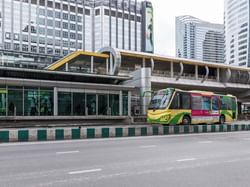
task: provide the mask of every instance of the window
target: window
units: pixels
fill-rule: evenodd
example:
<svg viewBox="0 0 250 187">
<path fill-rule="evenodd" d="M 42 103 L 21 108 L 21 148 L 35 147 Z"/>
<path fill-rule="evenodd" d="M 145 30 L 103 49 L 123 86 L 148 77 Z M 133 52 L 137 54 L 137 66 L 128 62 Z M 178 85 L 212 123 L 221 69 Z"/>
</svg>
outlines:
<svg viewBox="0 0 250 187">
<path fill-rule="evenodd" d="M 57 37 L 61 37 L 61 31 L 57 30 L 55 30 L 55 36 Z"/>
<path fill-rule="evenodd" d="M 45 0 L 39 0 L 39 4 L 42 6 L 45 6 Z"/>
<path fill-rule="evenodd" d="M 55 53 L 56 55 L 60 55 L 61 51 L 60 49 L 55 49 Z"/>
<path fill-rule="evenodd" d="M 76 21 L 76 16 L 71 14 L 70 17 L 71 22 L 72 21 Z"/>
<path fill-rule="evenodd" d="M 11 39 L 11 34 L 8 32 L 6 32 L 5 35 L 5 39 Z"/>
<path fill-rule="evenodd" d="M 111 12 L 111 16 L 114 17 L 116 16 L 116 12 L 112 10 Z"/>
<path fill-rule="evenodd" d="M 212 110 L 219 110 L 219 98 L 215 96 L 213 96 L 212 99 Z"/>
<path fill-rule="evenodd" d="M 77 38 L 78 40 L 82 40 L 82 35 L 81 34 L 77 34 L 78 37 Z"/>
<path fill-rule="evenodd" d="M 26 35 L 22 35 L 22 39 L 24 42 L 28 42 L 28 36 Z"/>
<path fill-rule="evenodd" d="M 68 47 L 68 41 L 63 40 L 63 47 Z"/>
<path fill-rule="evenodd" d="M 78 8 L 78 13 L 83 14 L 83 8 L 78 7 L 80 8 Z"/>
<path fill-rule="evenodd" d="M 37 47 L 35 46 L 31 46 L 31 52 L 35 52 L 36 54 L 37 50 Z"/>
<path fill-rule="evenodd" d="M 45 16 L 45 9 L 39 9 L 39 15 L 41 15 Z"/>
<path fill-rule="evenodd" d="M 76 34 L 74 33 L 70 33 L 70 38 L 72 39 L 76 39 Z"/>
<path fill-rule="evenodd" d="M 55 12 L 55 18 L 59 18 L 60 20 L 61 16 L 61 13 L 59 12 Z"/>
<path fill-rule="evenodd" d="M 82 17 L 81 16 L 77 16 L 77 21 L 80 22 L 82 21 Z"/>
<path fill-rule="evenodd" d="M 61 7 L 60 3 L 57 3 L 56 1 L 55 6 L 56 9 L 61 9 Z"/>
<path fill-rule="evenodd" d="M 192 95 L 192 109 L 195 110 L 202 110 L 202 96 L 196 95 Z"/>
<path fill-rule="evenodd" d="M 63 31 L 63 38 L 68 38 L 68 32 Z"/>
<path fill-rule="evenodd" d="M 40 53 L 44 54 L 45 52 L 45 47 L 39 47 L 39 53 Z"/>
<path fill-rule="evenodd" d="M 52 27 L 53 25 L 53 20 L 48 19 L 47 21 L 47 25 Z"/>
<path fill-rule="evenodd" d="M 20 88 L 18 87 L 13 88 L 9 87 L 8 92 L 8 115 L 10 116 L 14 116 L 14 115 L 18 116 L 22 116 L 23 114 L 23 89 L 21 86 Z M 14 114 L 15 112 L 16 111 L 16 114 Z M 15 109 L 16 107 L 16 110 Z"/>
<path fill-rule="evenodd" d="M 73 115 L 85 115 L 85 93 L 73 93 Z"/>
<path fill-rule="evenodd" d="M 128 115 L 128 92 L 127 91 L 123 91 L 122 96 L 123 100 L 122 98 L 123 112 L 123 114 L 124 116 Z"/>
<path fill-rule="evenodd" d="M 4 45 L 4 49 L 10 49 L 11 48 L 11 44 L 10 43 L 6 43 L 5 41 Z"/>
<path fill-rule="evenodd" d="M 210 110 L 211 108 L 210 109 L 211 102 L 210 97 L 204 97 L 203 95 L 202 100 L 202 110 Z"/>
<path fill-rule="evenodd" d="M 221 96 L 221 109 L 224 110 L 232 110 L 232 106 L 233 102 L 232 103 L 232 98 L 227 96 Z"/>
<path fill-rule="evenodd" d="M 63 23 L 63 29 L 68 29 L 68 23 L 64 22 Z"/>
<path fill-rule="evenodd" d="M 90 15 L 90 10 L 89 9 L 85 9 L 85 15 Z"/>
<path fill-rule="evenodd" d="M 74 6 L 70 6 L 70 10 L 71 12 L 75 12 L 75 7 Z"/>
<path fill-rule="evenodd" d="M 109 10 L 107 9 L 104 10 L 104 15 L 105 15 L 109 16 L 110 14 Z"/>
<path fill-rule="evenodd" d="M 49 1 L 48 0 L 47 5 L 48 7 L 53 8 L 53 2 Z"/>
<path fill-rule="evenodd" d="M 47 29 L 47 35 L 53 36 L 53 30 L 51 29 Z"/>
<path fill-rule="evenodd" d="M 77 25 L 77 29 L 78 31 L 82 31 L 82 26 L 81 25 Z"/>
<path fill-rule="evenodd" d="M 114 116 L 118 116 L 119 114 L 119 95 L 117 94 L 110 94 L 109 97 L 109 105 L 110 115 Z"/>
<path fill-rule="evenodd" d="M 40 36 L 39 41 L 40 44 L 45 44 L 45 38 L 41 38 Z"/>
<path fill-rule="evenodd" d="M 14 50 L 20 50 L 20 45 L 15 43 L 14 44 Z"/>
<path fill-rule="evenodd" d="M 69 11 L 68 10 L 68 6 L 65 4 L 63 4 L 63 10 Z"/>
<path fill-rule="evenodd" d="M 64 20 L 68 20 L 68 14 L 64 13 L 63 14 L 63 18 Z"/>
<path fill-rule="evenodd" d="M 35 4 L 36 5 L 37 4 L 37 0 L 31 0 L 31 4 Z"/>
<path fill-rule="evenodd" d="M 45 25 L 45 19 L 43 18 L 39 18 L 38 24 L 39 23 L 41 25 Z"/>
<path fill-rule="evenodd" d="M 92 94 L 88 93 L 86 98 L 87 98 L 86 104 L 87 106 L 87 115 L 96 115 L 96 94 Z"/>
<path fill-rule="evenodd" d="M 108 95 L 106 94 L 98 94 L 98 115 L 107 115 L 108 109 Z"/>
<path fill-rule="evenodd" d="M 37 43 L 37 37 L 35 36 L 31 36 L 31 42 L 33 43 Z"/>
<path fill-rule="evenodd" d="M 40 90 L 40 115 L 43 116 L 49 116 L 53 115 L 53 104 L 54 106 L 53 99 L 53 90 L 47 89 L 43 89 L 45 88 L 41 89 Z"/>
<path fill-rule="evenodd" d="M 59 21 L 55 21 L 55 27 L 60 28 L 61 26 L 61 22 Z"/>
<path fill-rule="evenodd" d="M 70 24 L 70 29 L 72 30 L 76 30 L 76 25 L 74 24 Z"/>
<path fill-rule="evenodd" d="M 28 51 L 28 45 L 23 44 L 22 47 L 22 51 Z"/>
<path fill-rule="evenodd" d="M 191 108 L 190 103 L 191 105 L 190 101 L 191 103 L 190 98 L 190 94 L 188 93 L 180 93 L 180 108 L 183 109 L 190 109 Z"/>
<path fill-rule="evenodd" d="M 19 40 L 19 34 L 16 34 L 15 32 L 14 36 L 14 40 Z"/>
<path fill-rule="evenodd" d="M 96 17 L 98 15 L 100 15 L 100 9 L 96 9 L 95 12 Z"/>
<path fill-rule="evenodd" d="M 47 10 L 47 16 L 49 17 L 53 17 L 53 11 L 51 10 Z"/>
</svg>

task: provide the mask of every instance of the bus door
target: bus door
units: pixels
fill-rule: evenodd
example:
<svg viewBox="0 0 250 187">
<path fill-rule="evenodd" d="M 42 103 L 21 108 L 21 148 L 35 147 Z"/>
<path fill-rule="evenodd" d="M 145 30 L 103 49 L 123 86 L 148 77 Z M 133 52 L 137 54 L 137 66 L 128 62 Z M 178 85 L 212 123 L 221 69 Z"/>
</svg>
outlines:
<svg viewBox="0 0 250 187">
<path fill-rule="evenodd" d="M 219 122 L 220 114 L 219 106 L 220 100 L 219 96 L 212 96 L 211 99 L 211 107 L 210 114 L 213 118 L 213 122 Z"/>
</svg>

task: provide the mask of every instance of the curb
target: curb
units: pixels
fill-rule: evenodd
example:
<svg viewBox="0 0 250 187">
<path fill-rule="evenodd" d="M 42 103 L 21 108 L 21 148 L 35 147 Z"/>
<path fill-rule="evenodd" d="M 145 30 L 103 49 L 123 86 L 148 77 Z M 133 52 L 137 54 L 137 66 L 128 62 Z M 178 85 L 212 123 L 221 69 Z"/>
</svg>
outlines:
<svg viewBox="0 0 250 187">
<path fill-rule="evenodd" d="M 234 124 L 230 125 L 203 125 L 181 126 L 156 126 L 134 127 L 97 127 L 75 128 L 76 127 L 68 128 L 48 128 L 26 129 L 0 129 L 0 143 L 5 142 L 17 142 L 40 141 L 59 140 L 82 139 L 104 138 L 117 137 L 123 137 L 146 136 L 178 134 L 200 133 L 219 132 L 245 131 L 250 130 L 250 124 Z"/>
</svg>

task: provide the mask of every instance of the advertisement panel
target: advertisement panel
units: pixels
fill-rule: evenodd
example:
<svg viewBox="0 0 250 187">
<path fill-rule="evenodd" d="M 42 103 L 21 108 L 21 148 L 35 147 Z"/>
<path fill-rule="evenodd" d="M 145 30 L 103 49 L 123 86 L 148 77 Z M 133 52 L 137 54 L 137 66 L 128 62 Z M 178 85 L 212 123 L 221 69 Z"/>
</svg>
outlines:
<svg viewBox="0 0 250 187">
<path fill-rule="evenodd" d="M 150 2 L 146 2 L 145 13 L 145 50 L 146 52 L 150 52 L 153 53 L 154 49 L 154 45 L 153 28 L 153 8 L 151 3 Z"/>
</svg>

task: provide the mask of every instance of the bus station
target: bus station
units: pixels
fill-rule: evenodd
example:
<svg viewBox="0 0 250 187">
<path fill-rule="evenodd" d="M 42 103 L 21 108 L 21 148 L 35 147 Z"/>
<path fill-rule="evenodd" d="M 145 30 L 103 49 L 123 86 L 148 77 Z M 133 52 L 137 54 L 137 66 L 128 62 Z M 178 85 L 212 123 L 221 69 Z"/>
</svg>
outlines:
<svg viewBox="0 0 250 187">
<path fill-rule="evenodd" d="M 17 63 L 15 67 L 8 67 L 4 66 L 0 67 L 0 93 L 1 97 L 0 110 L 1 119 L 6 120 L 32 120 L 36 119 L 47 120 L 71 119 L 108 120 L 131 120 L 131 117 L 138 116 L 146 116 L 147 108 L 151 99 L 151 92 L 170 87 L 188 90 L 201 90 L 208 91 L 220 94 L 231 94 L 236 96 L 239 103 L 248 102 L 250 94 L 249 90 L 250 74 L 250 68 L 234 67 L 222 64 L 209 63 L 195 60 L 190 60 L 148 53 L 127 51 L 106 47 L 97 52 L 76 51 L 46 67 L 42 69 L 30 69 L 20 68 Z"/>
</svg>

